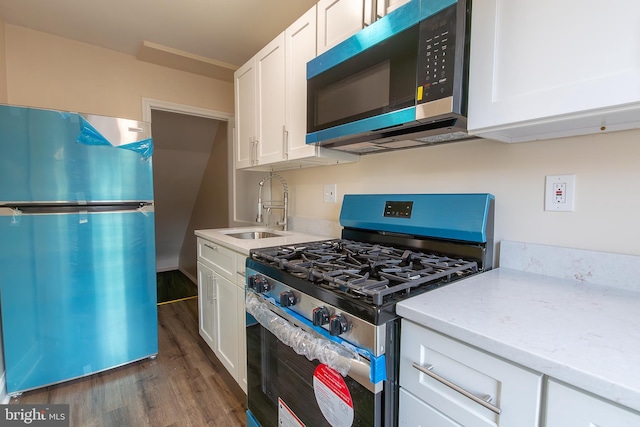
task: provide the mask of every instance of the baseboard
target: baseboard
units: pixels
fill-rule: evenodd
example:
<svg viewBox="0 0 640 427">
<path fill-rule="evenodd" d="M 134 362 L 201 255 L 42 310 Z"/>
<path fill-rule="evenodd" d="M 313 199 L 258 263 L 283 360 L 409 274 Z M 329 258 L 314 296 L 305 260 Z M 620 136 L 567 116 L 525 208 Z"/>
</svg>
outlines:
<svg viewBox="0 0 640 427">
<path fill-rule="evenodd" d="M 6 384 L 5 373 L 4 371 L 0 377 L 0 403 L 3 404 L 8 404 L 10 400 L 10 396 L 7 394 L 6 389 Z"/>
<path fill-rule="evenodd" d="M 179 272 L 180 271 L 186 276 L 195 284 L 197 284 L 197 278 L 192 275 L 182 268 L 178 267 Z"/>
<path fill-rule="evenodd" d="M 197 278 L 192 275 L 182 268 L 177 266 L 174 267 L 158 268 L 157 267 L 156 272 L 159 273 L 169 271 L 179 270 L 181 272 L 194 283 L 197 284 Z"/>
<path fill-rule="evenodd" d="M 156 267 L 156 272 L 158 273 L 162 272 L 171 271 L 178 269 L 178 267 L 176 266 L 165 266 L 163 267 Z"/>
</svg>

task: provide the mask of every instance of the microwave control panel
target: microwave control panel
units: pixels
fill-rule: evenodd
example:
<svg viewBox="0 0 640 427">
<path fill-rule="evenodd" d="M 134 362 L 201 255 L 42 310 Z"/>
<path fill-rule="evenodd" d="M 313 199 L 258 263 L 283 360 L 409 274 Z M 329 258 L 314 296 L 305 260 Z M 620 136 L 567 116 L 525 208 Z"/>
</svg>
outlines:
<svg viewBox="0 0 640 427">
<path fill-rule="evenodd" d="M 420 54 L 418 64 L 418 76 L 417 103 L 419 104 L 439 99 L 453 95 L 455 55 L 456 34 L 456 8 L 455 4 L 426 19 L 420 23 Z"/>
</svg>

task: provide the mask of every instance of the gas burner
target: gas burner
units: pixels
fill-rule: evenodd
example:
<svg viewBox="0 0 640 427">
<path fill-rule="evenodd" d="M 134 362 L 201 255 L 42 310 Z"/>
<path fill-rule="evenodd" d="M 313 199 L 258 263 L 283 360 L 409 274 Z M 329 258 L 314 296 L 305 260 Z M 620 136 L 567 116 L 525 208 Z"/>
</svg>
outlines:
<svg viewBox="0 0 640 427">
<path fill-rule="evenodd" d="M 365 299 L 375 306 L 383 305 L 386 297 L 407 295 L 414 289 L 429 286 L 435 287 L 459 278 L 478 272 L 478 264 L 474 261 L 453 258 L 437 254 L 430 254 L 376 244 L 372 244 L 342 239 L 310 243 L 303 246 L 283 246 L 252 251 L 253 259 L 265 262 L 298 278 L 304 279 L 321 287 L 338 292 L 343 296 L 358 299 Z"/>
</svg>

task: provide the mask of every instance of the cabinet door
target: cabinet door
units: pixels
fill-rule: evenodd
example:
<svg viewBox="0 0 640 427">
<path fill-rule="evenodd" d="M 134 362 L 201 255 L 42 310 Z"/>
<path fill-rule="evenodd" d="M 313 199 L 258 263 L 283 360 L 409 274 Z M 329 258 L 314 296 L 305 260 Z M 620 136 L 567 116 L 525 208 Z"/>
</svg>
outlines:
<svg viewBox="0 0 640 427">
<path fill-rule="evenodd" d="M 215 351 L 216 333 L 214 312 L 215 308 L 214 271 L 198 261 L 197 265 L 198 285 L 198 305 L 199 333 L 208 345 Z"/>
<path fill-rule="evenodd" d="M 262 165 L 284 160 L 285 124 L 285 56 L 284 33 L 281 33 L 278 37 L 262 49 L 256 56 L 256 68 L 258 95 L 257 94 L 258 114 L 257 124 L 258 128 L 258 164 Z"/>
<path fill-rule="evenodd" d="M 237 286 L 233 283 L 215 274 L 214 281 L 216 291 L 215 306 L 215 319 L 217 340 L 215 350 L 216 355 L 237 382 L 238 376 L 238 315 L 237 311 L 238 307 L 238 297 Z"/>
<path fill-rule="evenodd" d="M 317 4 L 318 9 L 317 54 L 319 55 L 362 29 L 365 24 L 364 10 L 365 0 L 320 0 Z"/>
<path fill-rule="evenodd" d="M 287 147 L 286 156 L 290 161 L 314 155 L 315 146 L 305 144 L 307 120 L 307 90 L 306 67 L 307 62 L 315 57 L 316 47 L 316 5 L 295 22 L 285 31 L 286 63 L 286 132 Z"/>
<path fill-rule="evenodd" d="M 424 425 L 431 427 L 462 427 L 462 425 L 457 423 L 418 398 L 412 394 L 401 388 L 399 402 L 399 427 L 412 427 Z"/>
<path fill-rule="evenodd" d="M 612 0 L 603 7 L 586 7 L 582 0 L 567 0 L 560 2 L 553 0 L 474 0 L 471 29 L 469 85 L 468 126 L 470 133 L 507 142 L 516 142 L 601 132 L 636 127 L 640 116 L 640 54 L 640 41 L 637 18 L 640 14 L 640 1 Z"/>
<path fill-rule="evenodd" d="M 627 410 L 586 393 L 550 379 L 548 383 L 546 427 L 635 427 L 640 426 L 640 417 L 638 413 Z"/>
<path fill-rule="evenodd" d="M 509 427 L 513 426 L 526 427 L 538 427 L 542 384 L 541 375 L 518 366 L 406 320 L 403 320 L 401 337 L 400 386 L 450 419 L 467 427 Z M 464 391 L 466 395 L 460 392 L 456 387 Z M 494 407 L 487 407 L 486 403 Z"/>
<path fill-rule="evenodd" d="M 235 110 L 236 114 L 235 119 L 235 164 L 236 168 L 246 168 L 252 166 L 256 155 L 255 148 L 255 143 L 257 135 L 256 126 L 257 109 L 256 96 L 256 81 L 255 60 L 251 59 L 234 73 L 235 87 Z"/>
<path fill-rule="evenodd" d="M 377 7 L 376 18 L 378 19 L 386 15 L 392 11 L 405 4 L 411 0 L 378 0 L 376 5 Z"/>
<path fill-rule="evenodd" d="M 247 257 L 243 254 L 237 253 L 237 294 L 238 303 L 237 307 L 238 329 L 238 378 L 237 380 L 243 390 L 247 393 L 247 365 L 246 342 L 246 314 L 245 301 L 246 271 L 245 266 Z"/>
<path fill-rule="evenodd" d="M 237 381 L 245 393 L 247 392 L 247 365 L 246 342 L 246 319 L 245 296 L 245 291 L 244 287 L 237 287 L 237 305 L 238 327 L 237 338 L 238 336 L 238 376 Z"/>
</svg>

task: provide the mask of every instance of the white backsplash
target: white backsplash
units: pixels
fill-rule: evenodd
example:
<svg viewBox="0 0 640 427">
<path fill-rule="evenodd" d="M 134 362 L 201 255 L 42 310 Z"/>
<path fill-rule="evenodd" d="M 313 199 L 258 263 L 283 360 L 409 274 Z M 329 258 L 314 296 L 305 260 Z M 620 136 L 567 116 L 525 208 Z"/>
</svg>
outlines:
<svg viewBox="0 0 640 427">
<path fill-rule="evenodd" d="M 289 229 L 301 233 L 325 236 L 328 238 L 340 238 L 341 236 L 342 227 L 338 222 L 307 218 L 293 217 L 289 217 Z"/>
<path fill-rule="evenodd" d="M 635 256 L 560 247 L 502 240 L 500 244 L 500 258 L 499 267 L 525 271 L 560 278 L 576 280 L 581 282 L 640 292 L 640 256 Z"/>
</svg>

